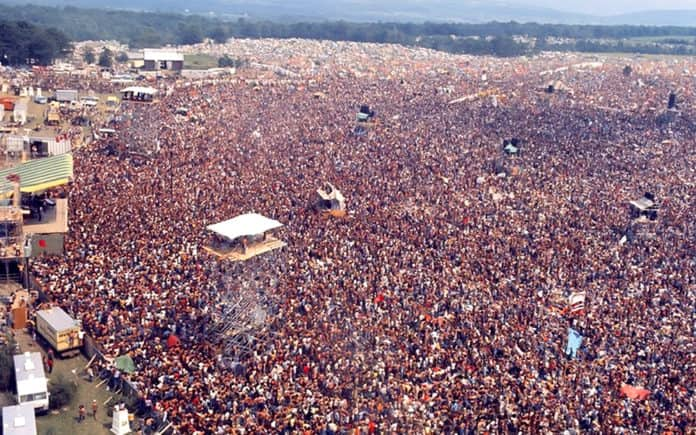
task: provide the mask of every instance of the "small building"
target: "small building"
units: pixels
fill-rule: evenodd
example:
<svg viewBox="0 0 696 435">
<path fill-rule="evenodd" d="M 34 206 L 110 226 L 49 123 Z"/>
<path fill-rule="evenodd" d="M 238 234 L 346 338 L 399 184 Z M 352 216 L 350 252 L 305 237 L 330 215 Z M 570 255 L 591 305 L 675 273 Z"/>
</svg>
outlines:
<svg viewBox="0 0 696 435">
<path fill-rule="evenodd" d="M 13 112 L 13 121 L 19 125 L 23 125 L 27 122 L 28 110 L 28 100 L 25 98 L 21 98 L 23 99 L 18 100 L 14 107 Z"/>
<path fill-rule="evenodd" d="M 78 97 L 79 95 L 77 90 L 73 89 L 64 89 L 60 90 L 55 90 L 55 100 L 59 102 L 70 103 L 78 101 Z"/>
<path fill-rule="evenodd" d="M 48 189 L 70 183 L 73 177 L 73 166 L 72 153 L 58 155 L 29 161 L 0 171 L 0 197 L 12 197 L 14 205 L 0 206 L 0 242 L 0 262 L 4 258 L 10 260 L 25 256 L 34 257 L 51 254 L 62 254 L 64 237 L 68 227 L 68 206 L 66 198 L 49 198 L 44 194 Z M 37 211 L 37 201 L 41 201 L 43 212 Z M 17 181 L 7 180 L 8 176 Z"/>
<path fill-rule="evenodd" d="M 143 69 L 149 71 L 159 71 L 163 70 L 174 71 L 182 71 L 184 64 L 184 55 L 176 50 L 166 49 L 145 49 L 143 52 Z"/>
<path fill-rule="evenodd" d="M 256 213 L 248 213 L 207 227 L 207 230 L 212 232 L 213 236 L 209 246 L 203 248 L 221 259 L 228 259 L 234 261 L 244 261 L 264 253 L 287 246 L 284 242 L 270 235 L 269 231 L 284 226 L 279 222 Z"/>
<path fill-rule="evenodd" d="M 2 410 L 2 433 L 6 435 L 37 435 L 37 429 L 34 409 L 31 405 L 25 404 L 18 405 L 3 407 Z"/>
<path fill-rule="evenodd" d="M 143 102 L 153 102 L 157 91 L 155 88 L 147 87 L 136 86 L 132 86 L 121 90 L 122 100 L 134 101 Z"/>
</svg>

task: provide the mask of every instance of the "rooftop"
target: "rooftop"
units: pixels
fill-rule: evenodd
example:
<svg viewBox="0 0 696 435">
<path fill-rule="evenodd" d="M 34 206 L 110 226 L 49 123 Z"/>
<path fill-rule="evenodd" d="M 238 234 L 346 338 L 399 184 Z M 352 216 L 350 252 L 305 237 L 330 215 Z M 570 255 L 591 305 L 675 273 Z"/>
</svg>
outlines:
<svg viewBox="0 0 696 435">
<path fill-rule="evenodd" d="M 22 404 L 20 405 L 8 406 L 2 408 L 2 414 L 3 428 L 2 433 L 9 435 L 36 435 L 37 433 L 34 407 L 29 404 Z"/>
<path fill-rule="evenodd" d="M 155 61 L 184 61 L 184 55 L 176 50 L 170 49 L 143 49 L 143 59 L 146 61 L 150 60 Z"/>
<path fill-rule="evenodd" d="M 233 240 L 241 237 L 262 234 L 266 232 L 284 226 L 279 222 L 256 213 L 248 213 L 207 227 L 208 230 L 228 239 Z"/>
</svg>

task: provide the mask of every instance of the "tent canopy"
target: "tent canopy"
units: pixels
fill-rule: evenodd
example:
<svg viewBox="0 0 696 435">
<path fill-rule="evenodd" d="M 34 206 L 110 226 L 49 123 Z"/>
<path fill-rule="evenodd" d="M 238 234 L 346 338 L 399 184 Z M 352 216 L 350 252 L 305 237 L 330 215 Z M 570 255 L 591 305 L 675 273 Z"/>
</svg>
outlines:
<svg viewBox="0 0 696 435">
<path fill-rule="evenodd" d="M 639 210 L 644 211 L 654 207 L 655 205 L 654 201 L 651 200 L 645 197 L 642 197 L 638 199 L 633 201 L 630 201 L 631 206 L 632 205 Z"/>
<path fill-rule="evenodd" d="M 249 236 L 261 234 L 284 225 L 279 222 L 256 213 L 249 213 L 241 215 L 223 222 L 207 226 L 208 230 L 228 239 L 233 240 L 245 236 Z"/>
<path fill-rule="evenodd" d="M 345 202 L 345 199 L 341 192 L 337 189 L 331 184 L 327 183 L 326 189 L 318 189 L 317 192 L 320 197 L 324 200 L 328 201 L 335 200 L 341 203 Z"/>
<path fill-rule="evenodd" d="M 129 355 L 121 355 L 115 359 L 114 364 L 117 369 L 125 373 L 135 373 L 136 369 L 135 365 L 132 359 Z"/>
<path fill-rule="evenodd" d="M 31 160 L 11 168 L 0 170 L 0 193 L 8 193 L 13 191 L 13 184 L 6 178 L 10 175 L 15 174 L 19 176 L 20 180 L 20 191 L 30 193 L 44 190 L 69 183 L 73 176 L 73 161 L 72 154 L 67 153 L 56 156 L 39 159 Z"/>
<path fill-rule="evenodd" d="M 132 86 L 133 87 L 128 87 L 121 90 L 120 92 L 123 93 L 128 93 L 148 95 L 155 95 L 158 91 L 154 88 L 150 87 Z"/>
</svg>

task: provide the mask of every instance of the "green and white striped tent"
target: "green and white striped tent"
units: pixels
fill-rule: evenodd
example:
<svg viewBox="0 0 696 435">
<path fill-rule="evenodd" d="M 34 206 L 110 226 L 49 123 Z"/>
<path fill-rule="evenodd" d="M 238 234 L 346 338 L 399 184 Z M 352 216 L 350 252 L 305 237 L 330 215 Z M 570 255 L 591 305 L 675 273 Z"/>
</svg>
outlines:
<svg viewBox="0 0 696 435">
<path fill-rule="evenodd" d="M 0 196 L 6 197 L 13 192 L 14 188 L 13 183 L 6 178 L 11 175 L 18 175 L 20 183 L 20 191 L 28 193 L 39 192 L 54 187 L 66 184 L 72 180 L 73 176 L 73 159 L 72 154 L 68 153 L 50 157 L 32 160 L 26 162 L 13 167 L 0 170 Z"/>
</svg>

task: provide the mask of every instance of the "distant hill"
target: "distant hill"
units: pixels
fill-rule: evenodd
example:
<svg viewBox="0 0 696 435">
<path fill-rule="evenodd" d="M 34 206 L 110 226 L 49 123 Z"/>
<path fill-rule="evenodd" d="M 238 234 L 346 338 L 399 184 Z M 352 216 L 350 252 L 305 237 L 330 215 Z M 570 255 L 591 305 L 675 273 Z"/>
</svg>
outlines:
<svg viewBox="0 0 696 435">
<path fill-rule="evenodd" d="M 599 19 L 598 23 L 610 25 L 619 24 L 649 25 L 672 26 L 683 26 L 692 27 L 696 26 L 696 10 L 653 10 L 606 17 Z"/>
<path fill-rule="evenodd" d="M 503 1 L 467 0 L 328 0 L 209 0 L 198 2 L 187 0 L 111 0 L 107 3 L 110 9 L 202 14 L 210 16 L 229 18 L 246 17 L 252 19 L 269 19 L 287 21 L 308 21 L 341 20 L 363 22 L 409 22 L 440 21 L 479 23 L 493 21 L 537 22 L 567 24 L 623 24 L 696 26 L 696 11 L 671 11 L 661 10 L 617 15 L 609 17 L 560 11 L 555 9 L 528 5 L 522 0 L 510 2 Z M 105 3 L 100 0 L 31 0 L 31 4 L 41 5 L 104 8 Z M 25 0 L 0 0 L 3 4 L 25 4 Z"/>
</svg>

